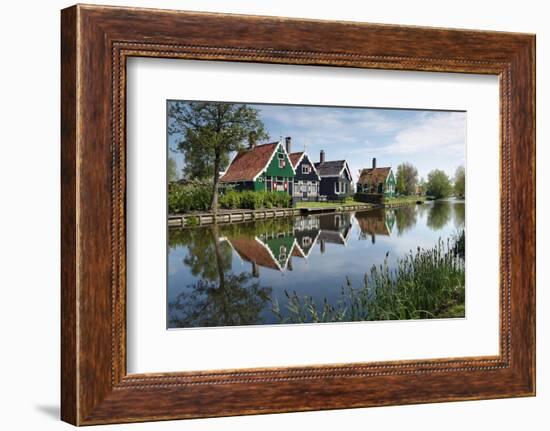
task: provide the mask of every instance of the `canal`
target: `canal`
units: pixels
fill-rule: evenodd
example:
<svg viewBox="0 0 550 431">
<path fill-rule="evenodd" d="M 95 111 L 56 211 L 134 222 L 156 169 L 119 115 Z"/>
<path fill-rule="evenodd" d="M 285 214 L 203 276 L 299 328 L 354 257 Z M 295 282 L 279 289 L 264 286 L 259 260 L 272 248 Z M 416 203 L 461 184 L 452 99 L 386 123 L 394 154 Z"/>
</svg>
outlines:
<svg viewBox="0 0 550 431">
<path fill-rule="evenodd" d="M 167 327 L 175 328 L 269 324 L 288 323 L 288 316 L 294 312 L 292 298 L 306 298 L 320 309 L 326 304 L 335 306 L 341 301 L 344 288 L 350 286 L 359 288 L 364 284 L 365 276 L 373 266 L 387 265 L 391 268 L 403 257 L 419 249 L 429 249 L 436 246 L 440 240 L 447 241 L 465 228 L 465 201 L 445 200 L 396 208 L 274 219 L 225 225 L 168 229 Z"/>
</svg>

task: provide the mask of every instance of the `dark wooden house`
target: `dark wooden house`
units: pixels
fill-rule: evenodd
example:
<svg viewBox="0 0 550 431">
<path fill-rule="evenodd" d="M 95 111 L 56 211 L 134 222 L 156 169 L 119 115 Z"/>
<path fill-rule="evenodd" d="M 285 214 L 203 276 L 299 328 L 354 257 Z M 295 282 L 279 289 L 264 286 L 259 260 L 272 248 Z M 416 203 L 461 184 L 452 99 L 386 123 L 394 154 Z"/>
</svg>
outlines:
<svg viewBox="0 0 550 431">
<path fill-rule="evenodd" d="M 319 195 L 327 198 L 327 200 L 342 200 L 347 196 L 354 193 L 352 175 L 346 160 L 326 161 L 325 158 L 325 152 L 321 149 L 320 156 L 320 161 L 314 165 L 318 174 L 321 179 L 320 184 Z"/>
<path fill-rule="evenodd" d="M 295 171 L 294 182 L 293 181 L 292 196 L 294 201 L 314 201 L 318 199 L 319 191 L 320 178 L 313 162 L 305 151 L 290 153 L 290 159 Z M 287 138 L 287 151 L 290 152 L 290 138 Z"/>
</svg>

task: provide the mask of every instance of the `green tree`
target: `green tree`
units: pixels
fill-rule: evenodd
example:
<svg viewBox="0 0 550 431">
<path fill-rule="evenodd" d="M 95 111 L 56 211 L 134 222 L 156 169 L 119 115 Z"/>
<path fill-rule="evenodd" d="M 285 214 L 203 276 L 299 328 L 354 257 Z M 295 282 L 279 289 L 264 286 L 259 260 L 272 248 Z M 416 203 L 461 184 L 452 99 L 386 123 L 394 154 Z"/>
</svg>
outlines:
<svg viewBox="0 0 550 431">
<path fill-rule="evenodd" d="M 426 186 L 426 194 L 435 198 L 436 199 L 444 198 L 450 196 L 453 190 L 450 179 L 445 172 L 441 170 L 435 169 L 428 174 L 428 178 Z"/>
<path fill-rule="evenodd" d="M 415 194 L 416 190 L 416 186 L 418 181 L 418 170 L 411 164 L 406 162 L 401 164 L 397 166 L 396 181 L 396 191 L 401 194 L 407 195 L 411 195 Z"/>
<path fill-rule="evenodd" d="M 173 182 L 177 180 L 178 180 L 177 167 L 175 160 L 173 158 L 169 157 L 167 163 L 167 172 L 168 182 Z"/>
<path fill-rule="evenodd" d="M 202 102 L 190 102 L 176 101 L 170 103 L 168 109 L 168 133 L 172 136 L 181 136 L 181 140 L 178 144 L 178 150 L 184 154 L 185 161 L 184 173 L 187 178 L 196 179 L 211 179 L 213 190 L 211 208 L 213 212 L 217 212 L 220 171 L 226 167 L 229 161 L 229 154 L 242 149 L 246 140 L 253 141 L 269 138 L 257 110 L 243 104 Z"/>
<path fill-rule="evenodd" d="M 421 177 L 418 183 L 418 189 L 420 194 L 424 195 L 426 192 L 426 180 L 423 178 L 425 177 Z"/>
<path fill-rule="evenodd" d="M 455 196 L 462 198 L 466 197 L 465 196 L 465 170 L 464 166 L 459 166 L 456 170 L 454 178 L 454 192 Z"/>
</svg>

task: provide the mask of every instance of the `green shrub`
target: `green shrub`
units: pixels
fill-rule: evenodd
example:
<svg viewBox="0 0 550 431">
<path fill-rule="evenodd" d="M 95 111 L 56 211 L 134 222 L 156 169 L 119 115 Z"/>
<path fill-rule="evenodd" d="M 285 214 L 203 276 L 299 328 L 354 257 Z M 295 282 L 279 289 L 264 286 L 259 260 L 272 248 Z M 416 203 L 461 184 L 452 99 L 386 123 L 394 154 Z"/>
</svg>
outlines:
<svg viewBox="0 0 550 431">
<path fill-rule="evenodd" d="M 212 197 L 212 188 L 207 184 L 197 182 L 183 185 L 177 184 L 170 185 L 168 196 L 168 209 L 170 214 L 179 213 L 183 213 L 193 211 L 206 211 L 210 209 Z"/>
<path fill-rule="evenodd" d="M 231 189 L 220 190 L 218 200 L 219 208 L 226 209 L 248 209 L 271 208 L 287 208 L 292 206 L 292 199 L 290 195 L 284 192 L 276 192 L 254 191 L 250 190 L 242 191 L 238 191 Z M 212 190 L 210 184 L 200 183 L 197 182 L 183 185 L 175 184 L 171 185 L 169 189 L 168 199 L 169 213 L 184 213 L 192 211 L 209 211 L 212 198 Z"/>
<path fill-rule="evenodd" d="M 230 190 L 225 192 L 219 197 L 218 201 L 221 208 L 230 209 L 240 208 L 241 202 L 241 193 L 233 190 Z"/>
<path fill-rule="evenodd" d="M 237 191 L 231 190 L 225 192 L 219 199 L 220 208 L 227 209 L 233 209 L 237 208 L 246 209 L 273 208 L 287 208 L 292 206 L 292 200 L 291 196 L 283 192 L 276 192 L 254 191 L 248 190 L 239 192 Z"/>
<path fill-rule="evenodd" d="M 370 273 L 365 274 L 363 286 L 352 287 L 350 278 L 346 277 L 346 284 L 341 287 L 340 299 L 331 303 L 326 297 L 321 301 L 316 301 L 310 296 L 300 296 L 295 292 L 284 291 L 287 301 L 284 308 L 288 311 L 285 317 L 279 303 L 274 301 L 272 311 L 282 323 L 324 322 L 380 320 L 399 320 L 450 317 L 464 317 L 465 287 L 464 232 L 462 231 L 444 241 L 440 239 L 434 247 L 429 249 L 417 248 L 416 252 L 411 251 L 406 255 L 398 259 L 395 267 L 391 269 L 388 263 L 389 251 L 383 264 L 372 267 Z"/>
</svg>

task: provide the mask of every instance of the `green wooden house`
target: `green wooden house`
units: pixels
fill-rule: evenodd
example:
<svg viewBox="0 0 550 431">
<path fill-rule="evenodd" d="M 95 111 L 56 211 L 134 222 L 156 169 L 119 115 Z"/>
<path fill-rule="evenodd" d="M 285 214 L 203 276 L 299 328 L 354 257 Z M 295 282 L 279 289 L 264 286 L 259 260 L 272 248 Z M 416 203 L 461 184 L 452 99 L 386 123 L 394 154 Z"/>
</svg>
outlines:
<svg viewBox="0 0 550 431">
<path fill-rule="evenodd" d="M 230 244 L 233 249 L 243 261 L 252 263 L 252 275 L 258 276 L 260 267 L 283 272 L 292 265 L 291 262 L 292 253 L 295 246 L 295 239 L 291 231 L 271 234 L 263 234 L 259 236 L 240 236 L 232 238 L 225 238 Z"/>
<path fill-rule="evenodd" d="M 283 141 L 258 145 L 252 144 L 248 149 L 238 152 L 233 159 L 225 172 L 221 176 L 220 181 L 222 185 L 232 185 L 236 190 L 275 191 L 285 192 L 291 194 L 292 190 L 293 179 L 295 175 L 295 171 L 285 147 Z"/>
<path fill-rule="evenodd" d="M 361 170 L 359 179 L 357 183 L 357 192 L 361 193 L 380 194 L 389 197 L 391 197 L 395 195 L 396 180 L 391 167 L 376 167 L 376 158 L 373 158 L 372 168 L 366 168 Z"/>
</svg>

